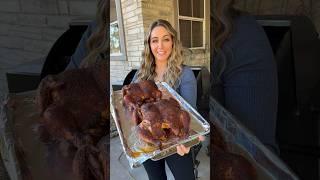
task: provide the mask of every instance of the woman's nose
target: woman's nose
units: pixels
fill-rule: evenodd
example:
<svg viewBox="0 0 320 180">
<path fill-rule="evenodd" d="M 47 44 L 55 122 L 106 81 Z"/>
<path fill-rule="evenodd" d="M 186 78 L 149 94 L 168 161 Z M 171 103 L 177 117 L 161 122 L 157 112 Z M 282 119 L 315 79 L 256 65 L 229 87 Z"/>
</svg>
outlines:
<svg viewBox="0 0 320 180">
<path fill-rule="evenodd" d="M 158 48 L 162 48 L 163 44 L 162 41 L 159 41 L 158 46 Z"/>
</svg>

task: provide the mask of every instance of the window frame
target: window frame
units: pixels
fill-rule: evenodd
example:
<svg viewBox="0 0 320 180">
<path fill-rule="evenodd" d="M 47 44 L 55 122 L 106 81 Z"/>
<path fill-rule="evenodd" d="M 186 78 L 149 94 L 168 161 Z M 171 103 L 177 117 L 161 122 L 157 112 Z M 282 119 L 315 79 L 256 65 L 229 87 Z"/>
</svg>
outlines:
<svg viewBox="0 0 320 180">
<path fill-rule="evenodd" d="M 115 2 L 117 18 L 117 20 L 109 23 L 109 28 L 111 24 L 115 24 L 116 23 L 118 24 L 119 32 L 119 37 L 120 43 L 119 41 L 120 47 L 120 53 L 118 54 L 111 54 L 111 51 L 110 54 L 110 60 L 123 60 L 123 61 L 127 59 L 126 54 L 125 38 L 124 34 L 123 21 L 121 7 L 121 2 L 118 0 L 114 0 Z M 110 37 L 110 34 L 109 35 Z"/>
<path fill-rule="evenodd" d="M 180 20 L 186 20 L 191 21 L 191 44 L 192 42 L 193 37 L 192 34 L 192 22 L 202 22 L 202 46 L 196 47 L 185 47 L 191 50 L 202 49 L 206 49 L 206 24 L 207 22 L 206 4 L 207 6 L 206 2 L 208 1 L 204 0 L 203 1 L 203 18 L 201 18 L 190 16 L 186 16 L 180 15 L 180 13 L 179 0 L 176 0 L 177 7 L 177 24 L 179 35 L 179 39 L 180 37 L 180 32 L 181 34 L 180 25 Z M 193 3 L 191 6 L 191 10 L 193 13 Z M 191 0 L 194 1 L 196 0 Z"/>
</svg>

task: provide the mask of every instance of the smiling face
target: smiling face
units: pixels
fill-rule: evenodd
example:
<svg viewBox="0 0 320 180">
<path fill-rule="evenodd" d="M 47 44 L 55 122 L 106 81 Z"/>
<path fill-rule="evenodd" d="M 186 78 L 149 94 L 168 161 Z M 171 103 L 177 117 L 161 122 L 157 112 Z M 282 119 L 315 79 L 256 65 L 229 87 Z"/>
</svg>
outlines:
<svg viewBox="0 0 320 180">
<path fill-rule="evenodd" d="M 171 34 L 162 26 L 157 26 L 152 30 L 150 38 L 150 47 L 153 55 L 154 55 L 157 64 L 158 63 L 167 63 L 168 59 L 171 54 L 173 45 L 173 42 Z"/>
</svg>

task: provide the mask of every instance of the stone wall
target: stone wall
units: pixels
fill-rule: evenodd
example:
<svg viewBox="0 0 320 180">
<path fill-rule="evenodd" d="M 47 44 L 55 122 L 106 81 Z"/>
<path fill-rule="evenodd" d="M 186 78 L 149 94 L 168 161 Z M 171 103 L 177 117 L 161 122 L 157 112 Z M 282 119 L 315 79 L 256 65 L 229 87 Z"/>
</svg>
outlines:
<svg viewBox="0 0 320 180">
<path fill-rule="evenodd" d="M 96 6 L 97 0 L 1 0 L 0 3 L 0 81 L 6 80 L 5 79 L 4 73 L 10 69 L 16 67 L 21 64 L 27 63 L 33 61 L 43 61 L 52 46 L 62 33 L 68 29 L 69 22 L 76 19 L 82 19 L 89 20 L 94 18 L 96 10 Z M 0 91 L 6 91 L 6 86 L 2 84 Z"/>
</svg>

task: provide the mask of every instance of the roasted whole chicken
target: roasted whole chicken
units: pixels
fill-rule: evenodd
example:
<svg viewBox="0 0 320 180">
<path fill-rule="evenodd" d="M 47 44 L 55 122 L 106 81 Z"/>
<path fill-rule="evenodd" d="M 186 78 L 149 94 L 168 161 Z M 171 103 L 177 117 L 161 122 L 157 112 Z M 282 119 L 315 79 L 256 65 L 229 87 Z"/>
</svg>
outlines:
<svg viewBox="0 0 320 180">
<path fill-rule="evenodd" d="M 148 143 L 159 148 L 163 147 L 162 146 L 162 142 L 168 141 L 168 139 L 177 138 L 185 138 L 189 134 L 190 118 L 189 114 L 186 111 L 182 110 L 179 104 L 176 100 L 172 98 L 166 99 L 162 99 L 162 92 L 158 88 L 154 81 L 149 80 L 145 80 L 137 83 L 133 83 L 123 87 L 122 91 L 123 97 L 123 103 L 129 113 L 129 116 L 132 120 L 134 125 L 137 126 L 137 131 L 138 135 L 143 141 Z"/>
<path fill-rule="evenodd" d="M 104 180 L 108 177 L 104 173 L 105 165 L 108 160 L 108 156 L 103 155 L 108 148 L 101 146 L 103 137 L 107 136 L 109 124 L 109 117 L 108 112 L 109 100 L 106 95 L 107 91 L 107 62 L 102 62 L 91 67 L 65 71 L 56 75 L 49 75 L 42 80 L 38 88 L 36 99 L 36 103 L 39 109 L 41 118 L 38 130 L 40 138 L 49 148 L 54 147 L 61 156 L 65 158 L 71 158 L 72 165 L 75 175 L 75 179 L 85 180 L 90 179 Z"/>
<path fill-rule="evenodd" d="M 167 129 L 171 132 L 176 136 L 184 138 L 188 135 L 189 131 L 190 123 L 190 117 L 188 113 L 186 111 L 182 110 L 179 104 L 175 99 L 171 98 L 169 99 L 163 99 L 154 103 L 157 108 L 158 108 L 161 115 L 162 121 L 163 119 L 162 127 L 163 129 Z"/>
<path fill-rule="evenodd" d="M 153 102 L 158 100 L 161 98 L 162 94 L 160 90 L 158 90 L 158 88 L 154 81 L 148 80 L 144 80 L 137 83 L 132 83 L 123 87 L 122 89 L 123 97 L 123 101 L 125 105 L 131 111 L 139 107 L 144 103 Z"/>
<path fill-rule="evenodd" d="M 158 88 L 154 81 L 148 80 L 144 80 L 137 83 L 132 83 L 128 85 L 125 85 L 122 89 L 123 99 L 123 103 L 127 110 L 127 112 L 134 125 L 139 125 L 141 122 L 141 118 L 139 118 L 140 114 L 140 108 L 142 104 L 150 102 L 154 102 L 160 99 L 161 99 L 162 95 L 161 91 Z"/>
<path fill-rule="evenodd" d="M 184 138 L 188 135 L 189 131 L 190 121 L 190 117 L 188 113 L 180 108 L 180 106 L 178 102 L 172 98 L 168 99 L 162 99 L 162 93 L 154 82 L 155 81 L 145 80 L 137 83 L 133 83 L 123 87 L 122 91 L 123 97 L 123 103 L 125 107 L 126 107 L 133 122 L 137 127 L 137 132 L 139 137 L 145 142 L 162 149 L 162 142 L 166 142 L 170 138 Z"/>
<path fill-rule="evenodd" d="M 229 148 L 223 136 L 222 131 L 216 124 L 211 125 L 213 129 L 213 133 L 211 137 L 211 142 L 210 146 L 211 152 L 212 171 L 213 176 L 210 178 L 217 180 L 257 180 L 258 178 L 256 170 L 252 163 L 243 156 L 239 154 L 232 153 Z"/>
<path fill-rule="evenodd" d="M 178 102 L 172 98 L 168 99 L 162 99 L 158 101 L 151 103 L 147 103 L 141 106 L 141 113 L 140 119 L 141 117 L 141 122 L 138 126 L 138 133 L 141 139 L 158 147 L 161 148 L 161 142 L 168 141 L 169 138 L 186 138 L 189 132 L 190 121 L 190 117 L 188 113 L 180 108 L 180 106 Z"/>
</svg>

